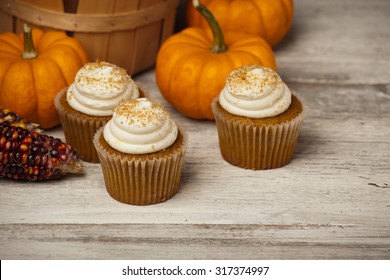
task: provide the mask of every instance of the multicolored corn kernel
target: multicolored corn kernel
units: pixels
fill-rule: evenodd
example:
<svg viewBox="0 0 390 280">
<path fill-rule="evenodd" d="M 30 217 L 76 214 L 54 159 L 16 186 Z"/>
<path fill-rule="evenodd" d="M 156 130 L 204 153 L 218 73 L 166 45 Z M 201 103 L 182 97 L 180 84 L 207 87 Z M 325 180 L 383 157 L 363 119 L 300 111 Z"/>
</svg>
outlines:
<svg viewBox="0 0 390 280">
<path fill-rule="evenodd" d="M 18 180 L 38 181 L 42 180 L 57 179 L 68 173 L 79 173 L 83 171 L 83 167 L 81 162 L 78 158 L 75 150 L 70 146 L 60 140 L 60 139 L 23 128 L 14 126 L 6 123 L 0 123 L 0 177 L 8 178 Z"/>
<path fill-rule="evenodd" d="M 44 132 L 40 129 L 38 124 L 30 123 L 19 115 L 13 112 L 8 109 L 1 109 L 0 107 L 0 123 L 5 123 L 13 126 L 18 127 L 24 128 L 30 131 L 34 131 L 36 132 L 41 133 Z"/>
</svg>

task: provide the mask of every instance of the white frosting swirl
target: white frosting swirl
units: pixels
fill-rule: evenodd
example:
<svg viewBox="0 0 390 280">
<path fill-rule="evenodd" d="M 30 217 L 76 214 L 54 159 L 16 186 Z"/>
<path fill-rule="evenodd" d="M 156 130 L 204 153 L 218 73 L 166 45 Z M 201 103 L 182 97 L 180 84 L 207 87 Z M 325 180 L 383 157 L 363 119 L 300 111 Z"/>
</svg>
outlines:
<svg viewBox="0 0 390 280">
<path fill-rule="evenodd" d="M 172 145 L 176 140 L 178 133 L 178 129 L 176 124 L 161 104 L 152 101 L 146 98 L 141 98 L 137 99 L 131 99 L 123 100 L 115 109 L 112 119 L 105 125 L 103 134 L 106 141 L 111 147 L 121 152 L 129 154 L 144 154 L 156 152 L 164 149 Z"/>
<path fill-rule="evenodd" d="M 268 68 L 256 65 L 250 65 L 237 68 L 230 73 L 227 78 L 226 85 L 219 96 L 219 102 L 222 107 L 231 114 L 253 118 L 261 118 L 272 117 L 280 114 L 287 110 L 291 103 L 291 92 L 276 72 Z"/>
<path fill-rule="evenodd" d="M 72 108 L 80 112 L 93 116 L 111 116 L 115 107 L 118 105 L 121 100 L 131 98 L 139 98 L 139 91 L 134 82 L 126 72 L 126 70 L 112 64 L 105 62 L 94 62 L 85 64 L 76 74 L 75 81 L 68 89 L 67 94 L 67 102 Z"/>
</svg>

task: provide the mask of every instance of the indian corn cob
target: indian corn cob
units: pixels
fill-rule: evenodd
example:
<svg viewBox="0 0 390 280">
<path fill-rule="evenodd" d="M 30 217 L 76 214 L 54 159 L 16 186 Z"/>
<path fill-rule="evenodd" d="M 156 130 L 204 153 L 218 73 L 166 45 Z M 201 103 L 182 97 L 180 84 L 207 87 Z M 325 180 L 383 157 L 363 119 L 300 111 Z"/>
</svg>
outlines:
<svg viewBox="0 0 390 280">
<path fill-rule="evenodd" d="M 52 179 L 57 179 L 68 173 L 80 173 L 83 169 L 82 164 L 73 148 L 60 140 L 60 139 L 33 131 L 30 131 L 26 128 L 14 126 L 7 123 L 0 123 L 0 177 L 5 177 L 17 180 L 37 181 Z"/>
</svg>

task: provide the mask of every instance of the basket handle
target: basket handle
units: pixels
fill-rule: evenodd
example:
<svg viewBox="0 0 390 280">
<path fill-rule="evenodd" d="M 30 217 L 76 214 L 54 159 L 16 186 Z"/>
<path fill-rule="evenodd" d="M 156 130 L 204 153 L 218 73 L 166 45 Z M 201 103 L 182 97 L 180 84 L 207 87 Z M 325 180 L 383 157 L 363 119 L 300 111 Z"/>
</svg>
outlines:
<svg viewBox="0 0 390 280">
<path fill-rule="evenodd" d="M 9 0 L 5 1 L 0 1 L 0 9 L 6 13 L 19 18 L 27 22 L 40 26 L 69 31 L 78 32 L 93 32 L 97 33 L 134 29 L 163 19 L 168 14 L 177 8 L 180 0 L 166 0 L 153 6 L 139 10 L 121 13 L 111 14 L 78 14 L 64 13 L 47 9 L 41 8 L 19 0 Z"/>
</svg>

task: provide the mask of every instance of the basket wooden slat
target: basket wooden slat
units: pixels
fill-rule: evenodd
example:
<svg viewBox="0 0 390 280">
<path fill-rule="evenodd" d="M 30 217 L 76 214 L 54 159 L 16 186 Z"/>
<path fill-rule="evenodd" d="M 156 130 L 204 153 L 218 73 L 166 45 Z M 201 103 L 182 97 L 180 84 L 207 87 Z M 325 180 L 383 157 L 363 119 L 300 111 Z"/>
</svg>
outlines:
<svg viewBox="0 0 390 280">
<path fill-rule="evenodd" d="M 137 73 L 154 65 L 157 52 L 159 47 L 164 40 L 173 33 L 176 10 L 180 0 L 69 0 L 65 1 L 61 0 L 1 0 L 0 5 L 0 32 L 10 31 L 18 33 L 22 30 L 23 23 L 46 30 L 55 29 L 65 31 L 79 40 L 87 51 L 91 60 L 99 59 L 111 62 L 127 69 L 130 74 Z M 70 9 L 74 11 L 77 9 L 77 13 L 69 13 Z"/>
<path fill-rule="evenodd" d="M 117 64 L 117 61 L 111 61 L 109 57 L 110 45 L 110 37 L 114 34 L 110 33 L 94 33 L 92 37 L 88 32 L 75 32 L 74 37 L 84 44 L 83 45 L 88 53 L 93 55 L 92 59 L 99 59 L 111 62 Z M 87 16 L 91 14 L 110 14 L 114 13 L 115 1 L 95 0 L 88 0 L 84 1 L 80 1 L 77 9 L 77 13 Z M 116 45 L 112 42 L 112 48 Z M 125 61 L 127 57 L 123 57 L 123 60 Z M 118 1 L 118 6 L 122 2 Z M 119 64 L 124 65 L 123 61 Z M 131 33 L 134 31 L 130 31 L 127 33 Z M 119 47 L 116 51 L 121 48 Z M 118 33 L 118 31 L 113 33 Z"/>
<path fill-rule="evenodd" d="M 133 61 L 135 68 L 143 68 L 147 65 L 154 63 L 155 57 L 150 55 L 152 53 L 157 53 L 161 40 L 161 36 L 162 24 L 156 23 L 151 24 L 143 26 L 136 31 L 135 38 L 135 52 L 140 55 Z M 140 2 L 140 8 L 147 8 L 153 6 L 157 4 L 159 0 L 149 0 Z M 152 40 L 155 38 L 159 38 L 159 40 Z"/>
<path fill-rule="evenodd" d="M 8 31 L 12 31 L 13 29 L 13 19 L 12 15 L 0 11 L 0 33 L 2 33 Z"/>
</svg>

